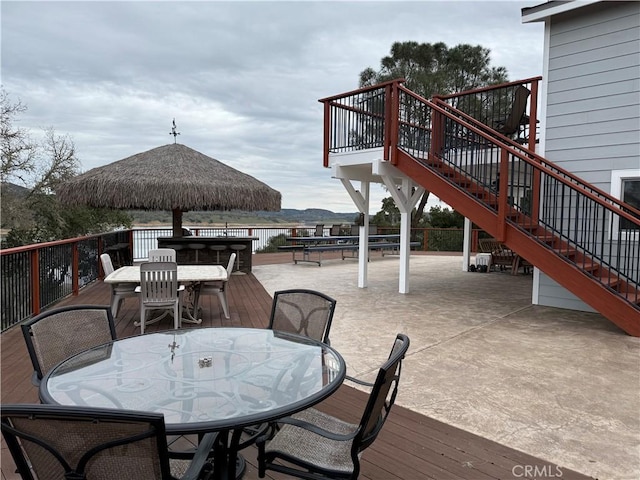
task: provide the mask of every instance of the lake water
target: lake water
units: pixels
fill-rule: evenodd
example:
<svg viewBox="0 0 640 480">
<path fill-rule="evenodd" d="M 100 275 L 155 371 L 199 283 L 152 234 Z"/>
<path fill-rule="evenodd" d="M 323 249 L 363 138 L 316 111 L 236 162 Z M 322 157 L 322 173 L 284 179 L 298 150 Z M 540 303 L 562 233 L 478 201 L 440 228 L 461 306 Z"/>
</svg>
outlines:
<svg viewBox="0 0 640 480">
<path fill-rule="evenodd" d="M 198 236 L 248 236 L 257 237 L 257 240 L 253 242 L 253 253 L 267 246 L 272 238 L 279 235 L 291 236 L 294 228 L 299 236 L 301 235 L 300 230 L 307 230 L 307 234 L 311 235 L 315 230 L 315 225 L 310 226 L 306 225 L 301 225 L 297 226 L 270 227 L 260 226 L 198 227 L 187 226 L 194 234 L 194 239 Z M 134 260 L 147 258 L 149 250 L 157 248 L 157 237 L 164 237 L 173 235 L 171 227 L 135 227 L 133 235 Z M 326 229 L 328 235 L 329 226 Z"/>
</svg>

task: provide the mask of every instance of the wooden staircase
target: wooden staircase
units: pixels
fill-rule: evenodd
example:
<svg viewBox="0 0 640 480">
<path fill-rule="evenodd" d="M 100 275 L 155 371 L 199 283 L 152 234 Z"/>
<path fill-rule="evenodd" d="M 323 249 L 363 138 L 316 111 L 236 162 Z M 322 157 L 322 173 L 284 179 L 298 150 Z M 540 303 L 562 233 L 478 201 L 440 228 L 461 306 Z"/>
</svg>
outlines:
<svg viewBox="0 0 640 480">
<path fill-rule="evenodd" d="M 461 100 L 449 103 L 442 99 L 426 100 L 402 86 L 403 81 L 394 81 L 322 100 L 325 105 L 325 166 L 329 165 L 330 153 L 382 147 L 384 158 L 416 183 L 432 193 L 525 259 L 630 335 L 640 336 L 640 248 L 638 240 L 631 235 L 614 241 L 610 236 L 612 219 L 624 220 L 640 227 L 640 211 L 614 198 L 534 153 L 535 140 L 525 146 L 493 130 L 478 112 L 465 111 Z M 491 104 L 472 98 L 468 104 Z M 530 127 L 535 130 L 535 115 L 532 111 Z"/>
<path fill-rule="evenodd" d="M 397 154 L 397 168 L 463 215 L 471 220 L 486 232 L 499 239 L 507 246 L 611 321 L 627 333 L 634 336 L 640 336 L 640 291 L 622 279 L 613 271 L 595 261 L 517 210 L 511 208 L 502 231 L 497 211 L 488 206 L 499 205 L 497 196 L 458 172 L 454 172 L 439 159 L 431 157 L 425 163 L 403 151 L 399 150 Z"/>
</svg>

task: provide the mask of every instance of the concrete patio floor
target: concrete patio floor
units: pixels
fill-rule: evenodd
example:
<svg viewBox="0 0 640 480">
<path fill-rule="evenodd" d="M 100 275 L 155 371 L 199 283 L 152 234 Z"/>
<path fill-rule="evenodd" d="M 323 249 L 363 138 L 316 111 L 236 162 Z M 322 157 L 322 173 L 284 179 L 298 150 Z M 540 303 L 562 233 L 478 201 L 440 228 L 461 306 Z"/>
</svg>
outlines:
<svg viewBox="0 0 640 480">
<path fill-rule="evenodd" d="M 403 332 L 410 336 L 411 344 L 403 369 L 398 404 L 514 448 L 599 479 L 635 480 L 640 478 L 640 338 L 630 337 L 600 315 L 531 305 L 532 275 L 511 276 L 508 272 L 470 273 L 462 272 L 460 256 L 417 255 L 411 257 L 410 294 L 398 294 L 398 257 L 373 258 L 369 263 L 368 289 L 357 289 L 357 262 L 353 260 L 327 260 L 322 267 L 312 264 L 283 264 L 254 266 L 253 272 L 269 293 L 282 289 L 309 288 L 324 292 L 338 300 L 331 332 L 332 345 L 345 357 L 349 374 L 369 379 L 388 354 L 396 333 Z M 561 472 L 550 472 L 543 478 L 561 477 Z"/>
</svg>

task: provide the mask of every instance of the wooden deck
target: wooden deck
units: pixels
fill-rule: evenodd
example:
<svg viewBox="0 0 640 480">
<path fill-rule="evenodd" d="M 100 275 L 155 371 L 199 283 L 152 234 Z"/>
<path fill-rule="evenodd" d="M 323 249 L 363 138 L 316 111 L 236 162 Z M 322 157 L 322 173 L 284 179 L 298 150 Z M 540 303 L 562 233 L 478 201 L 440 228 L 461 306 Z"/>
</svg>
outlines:
<svg viewBox="0 0 640 480">
<path fill-rule="evenodd" d="M 396 479 L 467 479 L 471 480 L 494 479 L 550 478 L 560 476 L 564 479 L 589 479 L 589 477 L 553 464 L 395 405 L 378 439 L 362 456 L 361 479 L 391 480 Z M 225 319 L 216 296 L 203 297 L 202 302 L 203 327 L 236 326 L 266 328 L 271 306 L 271 298 L 252 274 L 232 277 L 228 293 L 231 318 Z M 37 391 L 30 381 L 32 369 L 20 329 L 15 327 L 1 335 L 1 403 L 29 403 L 38 401 Z M 344 384 L 336 394 L 318 407 L 355 424 L 366 400 L 366 394 Z M 82 290 L 79 296 L 66 299 L 60 304 L 109 304 L 110 288 L 101 282 Z M 127 298 L 116 322 L 117 334 L 122 337 L 138 334 L 139 330 L 132 325 L 138 314 L 136 298 Z M 3 479 L 18 479 L 10 454 L 2 441 L 1 470 Z M 254 265 L 291 261 L 291 254 L 254 254 Z M 257 479 L 256 448 L 250 448 L 243 451 L 248 463 L 245 479 Z M 148 331 L 162 330 L 172 327 L 168 321 L 147 326 Z M 267 478 L 289 478 L 278 474 L 270 474 Z M 201 328 L 194 325 L 185 325 L 186 328 Z"/>
</svg>

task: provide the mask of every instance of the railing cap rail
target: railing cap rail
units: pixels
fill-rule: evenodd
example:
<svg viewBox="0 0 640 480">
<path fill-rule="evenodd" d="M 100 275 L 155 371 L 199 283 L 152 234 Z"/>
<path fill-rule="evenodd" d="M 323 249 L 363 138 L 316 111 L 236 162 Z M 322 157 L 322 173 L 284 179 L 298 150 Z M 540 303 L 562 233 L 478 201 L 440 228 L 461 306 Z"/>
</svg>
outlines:
<svg viewBox="0 0 640 480">
<path fill-rule="evenodd" d="M 396 79 L 384 82 L 374 85 L 366 87 L 362 87 L 348 92 L 324 98 L 317 100 L 321 103 L 325 103 L 330 102 L 334 100 L 347 97 L 366 92 L 380 89 L 389 85 L 405 83 L 406 80 L 403 78 Z"/>
<path fill-rule="evenodd" d="M 4 255 L 20 253 L 43 248 L 84 241 L 94 238 L 98 238 L 102 236 L 118 232 L 115 232 L 105 232 L 100 234 L 96 234 L 66 239 L 47 242 L 44 242 L 8 248 L 4 248 L 0 250 L 0 255 L 4 256 Z"/>
<path fill-rule="evenodd" d="M 474 94 L 487 91 L 496 90 L 522 84 L 531 83 L 542 80 L 542 76 L 539 76 L 510 82 L 497 84 L 475 89 L 465 91 L 451 94 L 447 95 L 434 95 L 433 98 L 443 99 L 442 100 Z"/>
</svg>

